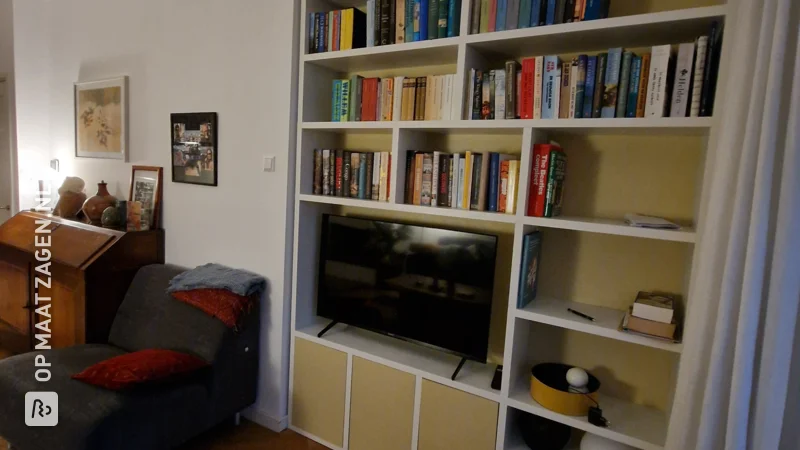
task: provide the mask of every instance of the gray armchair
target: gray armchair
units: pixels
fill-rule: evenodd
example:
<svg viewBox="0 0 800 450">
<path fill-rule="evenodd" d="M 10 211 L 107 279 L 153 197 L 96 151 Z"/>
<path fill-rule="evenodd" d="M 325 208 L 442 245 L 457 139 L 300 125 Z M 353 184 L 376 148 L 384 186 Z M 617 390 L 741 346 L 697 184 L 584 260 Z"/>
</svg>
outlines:
<svg viewBox="0 0 800 450">
<path fill-rule="evenodd" d="M 259 339 L 259 312 L 257 306 L 249 313 L 242 328 L 238 333 L 196 308 L 171 298 L 166 292 L 169 280 L 186 269 L 166 265 L 151 265 L 140 269 L 132 283 L 114 321 L 107 345 L 99 344 L 83 345 L 46 352 L 46 360 L 51 363 L 52 380 L 43 384 L 34 378 L 34 352 L 0 360 L 0 435 L 18 450 L 88 450 L 111 449 L 119 450 L 170 449 L 235 415 L 255 401 L 258 371 Z M 212 365 L 178 381 L 115 392 L 74 380 L 71 376 L 98 362 L 129 352 L 154 348 L 168 349 L 193 354 L 207 360 Z M 59 397 L 59 424 L 55 427 L 26 427 L 24 417 L 25 393 L 29 391 L 56 391 Z"/>
</svg>

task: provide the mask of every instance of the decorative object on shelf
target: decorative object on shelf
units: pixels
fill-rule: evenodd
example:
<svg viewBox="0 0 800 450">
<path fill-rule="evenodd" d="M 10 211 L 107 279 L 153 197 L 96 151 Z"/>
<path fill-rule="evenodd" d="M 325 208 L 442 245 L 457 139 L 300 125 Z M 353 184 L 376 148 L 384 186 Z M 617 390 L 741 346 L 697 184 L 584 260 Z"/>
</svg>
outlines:
<svg viewBox="0 0 800 450">
<path fill-rule="evenodd" d="M 54 215 L 68 219 L 76 219 L 82 208 L 87 198 L 85 191 L 85 184 L 84 180 L 78 177 L 66 177 L 60 188 L 58 189 L 59 199 L 53 212 Z"/>
<path fill-rule="evenodd" d="M 117 200 L 114 196 L 109 193 L 107 189 L 107 183 L 101 181 L 98 185 L 98 189 L 96 194 L 85 202 L 82 209 L 88 220 L 91 224 L 100 226 L 103 212 L 107 208 L 116 204 Z"/>
<path fill-rule="evenodd" d="M 643 228 L 656 229 L 663 229 L 676 230 L 681 228 L 680 226 L 674 223 L 660 217 L 648 216 L 630 213 L 624 215 L 624 218 L 626 223 L 631 226 Z"/>
<path fill-rule="evenodd" d="M 589 377 L 587 372 L 583 369 L 578 367 L 573 367 L 567 371 L 566 379 L 570 387 L 570 391 L 573 391 L 583 393 L 588 393 L 587 385 L 589 381 Z"/>
<path fill-rule="evenodd" d="M 523 245 L 518 297 L 517 302 L 517 308 L 523 308 L 529 303 L 535 299 L 537 294 L 538 280 L 539 261 L 541 257 L 541 246 L 542 234 L 539 230 L 523 235 Z"/>
<path fill-rule="evenodd" d="M 143 220 L 143 207 L 140 201 L 128 201 L 126 231 L 144 231 L 149 230 L 149 223 Z"/>
<path fill-rule="evenodd" d="M 572 428 L 566 425 L 532 414 L 521 412 L 518 418 L 518 428 L 525 444 L 532 450 L 562 450 L 569 442 L 571 436 Z"/>
<path fill-rule="evenodd" d="M 149 229 L 155 229 L 159 228 L 160 211 L 161 206 L 162 192 L 163 168 L 152 166 L 133 166 L 132 171 L 129 197 L 130 201 L 137 201 L 142 204 L 143 212 L 143 220 L 147 222 Z"/>
<path fill-rule="evenodd" d="M 172 182 L 213 186 L 217 186 L 218 178 L 217 163 L 218 159 L 217 136 L 217 112 L 204 112 L 200 113 L 171 113 Z"/>
<path fill-rule="evenodd" d="M 127 160 L 127 76 L 91 82 L 78 82 L 74 84 L 75 126 L 75 136 L 76 156 L 109 159 Z"/>
<path fill-rule="evenodd" d="M 587 432 L 581 440 L 579 450 L 636 450 L 634 447 L 621 443 Z"/>
<path fill-rule="evenodd" d="M 110 228 L 114 229 L 119 227 L 120 220 L 118 207 L 114 206 L 109 206 L 103 211 L 101 221 L 103 228 Z"/>
<path fill-rule="evenodd" d="M 601 384 L 597 378 L 588 373 L 586 383 L 581 389 L 585 388 L 587 392 L 575 392 L 568 381 L 567 374 L 573 367 L 565 364 L 555 363 L 542 363 L 533 367 L 531 371 L 531 385 L 530 392 L 533 399 L 546 408 L 559 413 L 572 416 L 584 416 L 588 414 L 590 407 L 597 405 L 597 393 Z M 572 381 L 582 381 L 582 377 L 573 372 Z"/>
</svg>

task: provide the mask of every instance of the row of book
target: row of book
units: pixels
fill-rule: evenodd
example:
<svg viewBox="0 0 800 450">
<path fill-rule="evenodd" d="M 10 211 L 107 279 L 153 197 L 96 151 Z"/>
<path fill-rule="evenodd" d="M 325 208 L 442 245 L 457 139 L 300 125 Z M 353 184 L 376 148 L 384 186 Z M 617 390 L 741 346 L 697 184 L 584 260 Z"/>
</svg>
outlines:
<svg viewBox="0 0 800 450">
<path fill-rule="evenodd" d="M 712 116 L 721 47 L 721 30 L 715 22 L 708 36 L 701 36 L 694 42 L 679 44 L 676 62 L 670 45 L 652 46 L 652 52 L 639 55 L 616 47 L 596 56 L 580 55 L 569 61 L 563 61 L 556 55 L 523 58 L 521 66 L 514 61 L 508 61 L 504 69 L 490 70 L 471 69 L 468 87 L 467 115 L 475 120 L 523 118 L 528 119 L 581 118 L 690 117 Z"/>
<path fill-rule="evenodd" d="M 535 144 L 533 149 L 530 176 L 527 215 L 537 217 L 555 217 L 560 215 L 562 207 L 567 158 L 565 152 L 556 144 Z"/>
<path fill-rule="evenodd" d="M 533 27 L 607 18 L 610 0 L 473 0 L 471 13 L 470 33 L 473 34 Z"/>
<path fill-rule="evenodd" d="M 453 97 L 455 75 L 434 75 L 423 77 L 366 78 L 355 76 L 349 79 L 334 80 L 332 90 L 332 105 L 331 122 L 359 121 L 426 120 L 444 120 L 457 119 L 457 115 L 452 113 L 455 103 Z"/>
<path fill-rule="evenodd" d="M 368 47 L 408 42 L 423 41 L 456 36 L 459 34 L 461 7 L 461 0 L 367 0 L 366 7 L 367 11 L 366 22 L 367 32 L 366 43 Z"/>
<path fill-rule="evenodd" d="M 319 195 L 345 197 L 386 202 L 389 201 L 390 190 L 391 156 L 389 152 L 356 152 L 344 150 L 314 149 L 313 176 L 313 195 Z"/>
<path fill-rule="evenodd" d="M 513 156 L 492 152 L 473 152 L 469 151 L 464 154 L 450 154 L 438 152 L 407 151 L 406 162 L 404 197 L 406 204 L 486 211 L 510 214 L 515 214 L 519 179 L 520 161 Z"/>
<path fill-rule="evenodd" d="M 355 8 L 347 8 L 347 9 L 325 12 L 309 13 L 307 19 L 307 54 L 319 53 L 357 48 L 363 48 L 366 44 L 367 39 L 366 32 L 366 17 L 363 12 Z"/>
</svg>

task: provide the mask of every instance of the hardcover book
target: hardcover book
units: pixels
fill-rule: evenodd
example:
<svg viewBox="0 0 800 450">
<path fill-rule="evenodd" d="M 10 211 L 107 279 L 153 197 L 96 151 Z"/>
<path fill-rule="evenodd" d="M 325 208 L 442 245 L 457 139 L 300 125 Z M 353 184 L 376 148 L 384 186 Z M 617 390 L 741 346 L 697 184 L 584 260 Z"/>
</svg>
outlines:
<svg viewBox="0 0 800 450">
<path fill-rule="evenodd" d="M 321 170 L 322 178 L 322 195 L 331 195 L 330 188 L 330 149 L 322 149 L 322 166 Z"/>
<path fill-rule="evenodd" d="M 481 104 L 480 119 L 487 120 L 491 118 L 491 92 L 490 71 L 482 71 L 481 97 Z"/>
<path fill-rule="evenodd" d="M 616 117 L 621 118 L 625 118 L 628 97 L 628 93 L 630 80 L 631 65 L 633 54 L 627 51 L 623 53 L 622 63 L 620 71 L 620 79 L 617 97 Z"/>
<path fill-rule="evenodd" d="M 571 78 L 572 62 L 565 62 L 562 64 L 561 79 L 559 109 L 559 118 L 563 118 L 565 119 L 570 117 L 570 105 L 572 96 L 571 87 Z"/>
<path fill-rule="evenodd" d="M 520 0 L 519 9 L 519 15 L 518 28 L 526 28 L 531 27 L 531 10 L 532 0 Z"/>
<path fill-rule="evenodd" d="M 483 155 L 479 153 L 473 153 L 472 158 L 471 184 L 469 202 L 469 209 L 474 210 L 480 210 L 480 197 L 481 175 L 483 171 Z"/>
<path fill-rule="evenodd" d="M 406 1 L 414 1 L 412 0 L 395 0 L 395 43 L 405 43 L 406 33 L 405 25 L 406 23 Z"/>
<path fill-rule="evenodd" d="M 677 57 L 673 79 L 674 79 L 670 112 L 670 117 L 686 117 L 690 101 L 689 92 L 691 86 L 692 70 L 692 66 L 695 50 L 695 46 L 694 42 L 680 44 Z"/>
<path fill-rule="evenodd" d="M 427 206 L 431 206 L 432 192 L 433 170 L 433 155 L 430 153 L 423 153 L 422 157 L 421 184 L 420 193 L 420 205 Z"/>
<path fill-rule="evenodd" d="M 438 207 L 439 184 L 440 178 L 439 174 L 441 169 L 440 165 L 441 153 L 437 151 L 434 151 L 432 156 L 431 197 L 430 205 L 433 207 Z"/>
<path fill-rule="evenodd" d="M 576 56 L 572 61 L 570 68 L 569 98 L 569 113 L 568 118 L 576 118 L 576 103 L 578 86 L 579 78 L 579 60 Z"/>
<path fill-rule="evenodd" d="M 717 22 L 713 22 L 708 39 L 708 44 L 706 52 L 706 58 L 702 91 L 701 97 L 700 116 L 711 116 L 713 112 L 717 77 L 721 53 L 722 32 L 721 25 Z"/>
<path fill-rule="evenodd" d="M 351 163 L 350 186 L 350 198 L 359 198 L 359 190 L 361 165 L 360 154 L 356 152 L 351 152 Z"/>
<path fill-rule="evenodd" d="M 350 192 L 352 168 L 352 156 L 350 151 L 344 151 L 343 154 L 342 184 L 342 197 L 351 197 Z"/>
<path fill-rule="evenodd" d="M 350 92 L 350 80 L 341 80 L 341 95 L 340 104 L 339 121 L 344 122 L 349 121 Z"/>
<path fill-rule="evenodd" d="M 593 92 L 594 97 L 592 103 L 592 113 L 591 117 L 600 119 L 603 101 L 605 81 L 606 75 L 607 55 L 606 53 L 602 53 L 597 56 L 597 67 L 595 87 Z"/>
<path fill-rule="evenodd" d="M 586 88 L 588 58 L 585 54 L 578 57 L 577 78 L 576 82 L 575 109 L 574 118 L 583 118 L 584 99 Z"/>
<path fill-rule="evenodd" d="M 508 0 L 490 0 L 489 7 L 489 32 L 496 31 L 501 31 L 505 30 L 506 23 L 507 5 Z"/>
<path fill-rule="evenodd" d="M 458 36 L 460 28 L 461 4 L 461 0 L 449 0 L 448 3 L 447 35 L 447 37 L 451 37 Z"/>
<path fill-rule="evenodd" d="M 314 195 L 322 195 L 323 191 L 322 190 L 323 177 L 322 176 L 322 149 L 314 149 L 314 168 L 313 191 L 312 191 Z"/>
<path fill-rule="evenodd" d="M 603 98 L 601 109 L 601 117 L 606 118 L 614 118 L 616 114 L 618 93 L 620 80 L 620 75 L 622 59 L 622 48 L 615 48 L 608 51 L 606 63 L 606 74 L 604 83 Z"/>
<path fill-rule="evenodd" d="M 557 79 L 560 73 L 559 66 L 560 62 L 558 56 L 552 55 L 545 57 L 544 61 L 543 90 L 542 110 L 541 119 L 551 119 L 558 118 L 558 114 L 556 113 L 557 105 L 560 100 L 558 93 L 559 82 Z"/>
<path fill-rule="evenodd" d="M 501 161 L 499 164 L 499 172 L 498 199 L 497 211 L 503 213 L 506 211 L 508 190 L 508 178 L 510 161 Z"/>
<path fill-rule="evenodd" d="M 505 26 L 505 30 L 513 30 L 518 28 L 520 8 L 519 0 L 507 0 L 507 6 Z"/>
<path fill-rule="evenodd" d="M 514 60 L 505 62 L 505 74 L 506 86 L 505 91 L 506 95 L 505 104 L 505 119 L 512 119 L 516 118 L 516 112 L 517 108 L 516 99 L 517 96 L 516 81 L 518 70 L 518 63 Z"/>
<path fill-rule="evenodd" d="M 371 194 L 370 198 L 375 201 L 379 200 L 380 196 L 380 182 L 381 160 L 381 153 L 375 153 L 373 159 L 373 169 L 371 175 Z"/>
<path fill-rule="evenodd" d="M 650 54 L 648 53 L 642 55 L 641 70 L 637 100 L 636 113 L 636 117 L 640 118 L 644 117 L 647 99 L 647 94 L 650 70 Z"/>
<path fill-rule="evenodd" d="M 538 283 L 538 272 L 541 249 L 541 232 L 535 231 L 523 236 L 522 262 L 520 269 L 520 276 L 517 305 L 517 308 L 523 308 L 536 298 Z"/>
<path fill-rule="evenodd" d="M 636 118 L 636 112 L 641 75 L 642 65 L 642 57 L 636 56 L 634 55 L 632 59 L 631 65 L 629 86 L 627 92 L 627 99 L 625 117 L 630 118 Z"/>
<path fill-rule="evenodd" d="M 584 93 L 581 116 L 583 118 L 593 118 L 594 89 L 596 84 L 597 66 L 597 56 L 591 56 L 587 58 L 586 71 L 586 75 L 584 85 Z"/>
<path fill-rule="evenodd" d="M 335 156 L 334 179 L 334 194 L 339 197 L 345 196 L 342 189 L 343 163 L 343 150 L 335 150 Z"/>
<path fill-rule="evenodd" d="M 362 153 L 359 158 L 358 183 L 357 190 L 359 199 L 367 199 L 367 172 L 369 167 L 368 164 L 368 157 L 369 153 Z"/>
<path fill-rule="evenodd" d="M 522 119 L 533 119 L 534 101 L 535 69 L 536 63 L 535 58 L 526 58 L 522 60 L 522 82 L 520 95 L 521 107 L 520 107 Z"/>
<path fill-rule="evenodd" d="M 664 117 L 668 102 L 668 88 L 669 82 L 671 58 L 671 45 L 653 46 L 651 57 L 651 63 L 645 112 L 645 117 Z"/>
<path fill-rule="evenodd" d="M 506 74 L 505 70 L 496 70 L 492 72 L 495 74 L 494 114 L 494 119 L 505 119 L 507 115 L 506 112 L 506 103 L 509 97 L 506 93 L 507 82 L 506 81 Z"/>
<path fill-rule="evenodd" d="M 542 90 L 544 74 L 544 56 L 539 56 L 534 58 L 535 64 L 534 70 L 533 91 L 533 119 L 542 119 Z"/>
<path fill-rule="evenodd" d="M 708 42 L 708 36 L 703 36 L 697 39 L 696 47 L 697 47 L 694 64 L 694 69 L 692 89 L 690 113 L 690 117 L 698 117 L 700 112 L 705 66 L 706 55 Z"/>
<path fill-rule="evenodd" d="M 372 181 L 375 169 L 374 164 L 375 153 L 369 152 L 365 154 L 366 158 L 366 166 L 364 172 L 362 183 L 365 192 L 363 198 L 371 200 L 372 198 L 372 188 L 373 184 Z"/>
<path fill-rule="evenodd" d="M 566 156 L 564 152 L 559 150 L 552 150 L 550 156 L 550 165 L 547 179 L 546 198 L 544 217 L 556 217 L 560 215 L 563 198 L 563 188 L 566 170 Z"/>
<path fill-rule="evenodd" d="M 438 6 L 437 34 L 436 38 L 447 38 L 448 29 L 449 4 L 448 0 L 438 0 L 439 5 Z"/>
<path fill-rule="evenodd" d="M 508 168 L 508 180 L 506 192 L 506 197 L 505 214 L 515 214 L 516 210 L 517 196 L 519 180 L 519 160 L 510 160 Z"/>
</svg>

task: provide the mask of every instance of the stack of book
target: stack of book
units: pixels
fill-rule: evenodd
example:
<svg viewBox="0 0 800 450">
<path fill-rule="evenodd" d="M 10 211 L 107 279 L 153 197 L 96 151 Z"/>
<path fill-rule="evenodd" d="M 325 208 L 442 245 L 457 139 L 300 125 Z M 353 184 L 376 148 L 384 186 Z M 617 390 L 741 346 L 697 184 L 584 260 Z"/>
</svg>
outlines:
<svg viewBox="0 0 800 450">
<path fill-rule="evenodd" d="M 621 328 L 625 331 L 650 337 L 654 337 L 671 341 L 677 341 L 677 326 L 675 312 L 675 296 L 670 294 L 645 292 L 639 292 L 633 305 L 623 319 Z"/>
<path fill-rule="evenodd" d="M 445 207 L 514 214 L 517 196 L 520 161 L 513 156 L 490 152 L 477 153 L 468 151 L 464 154 L 447 154 L 439 152 L 428 152 L 408 151 L 406 155 L 405 188 L 404 195 L 405 203 L 410 204 L 437 207 Z"/>
<path fill-rule="evenodd" d="M 318 53 L 366 47 L 367 41 L 366 29 L 367 23 L 367 18 L 363 11 L 353 8 L 348 8 L 342 10 L 314 13 L 309 13 L 307 20 L 307 39 L 308 43 L 307 54 Z"/>
<path fill-rule="evenodd" d="M 566 155 L 561 148 L 553 144 L 534 144 L 531 166 L 531 180 L 529 184 L 529 190 L 527 210 L 527 215 L 535 217 L 555 217 L 560 215 L 563 201 L 563 190 L 566 172 Z"/>
<path fill-rule="evenodd" d="M 459 35 L 461 7 L 461 0 L 367 0 L 366 8 L 367 14 L 367 30 L 366 45 L 369 47 L 399 43 L 421 41 L 455 36 Z"/>
<path fill-rule="evenodd" d="M 367 78 L 357 76 L 347 79 L 333 81 L 331 121 L 337 122 L 354 121 L 430 120 L 449 120 L 457 117 L 452 112 L 455 102 L 453 98 L 454 74 L 419 77 Z"/>
<path fill-rule="evenodd" d="M 517 29 L 540 26 L 607 18 L 610 0 L 473 0 L 470 27 L 471 34 Z"/>
<path fill-rule="evenodd" d="M 390 152 L 353 152 L 345 150 L 314 149 L 313 177 L 313 195 L 319 195 L 345 197 L 388 202 L 390 193 L 391 158 Z"/>
<path fill-rule="evenodd" d="M 708 35 L 699 37 L 696 41 L 679 45 L 676 61 L 670 45 L 653 46 L 651 52 L 640 55 L 616 47 L 596 56 L 580 55 L 569 61 L 563 61 L 556 55 L 523 58 L 521 66 L 514 61 L 508 61 L 504 70 L 471 70 L 468 86 L 467 116 L 475 120 L 520 118 L 525 119 L 587 118 L 684 117 L 712 116 L 721 47 L 721 30 L 715 21 Z"/>
</svg>

